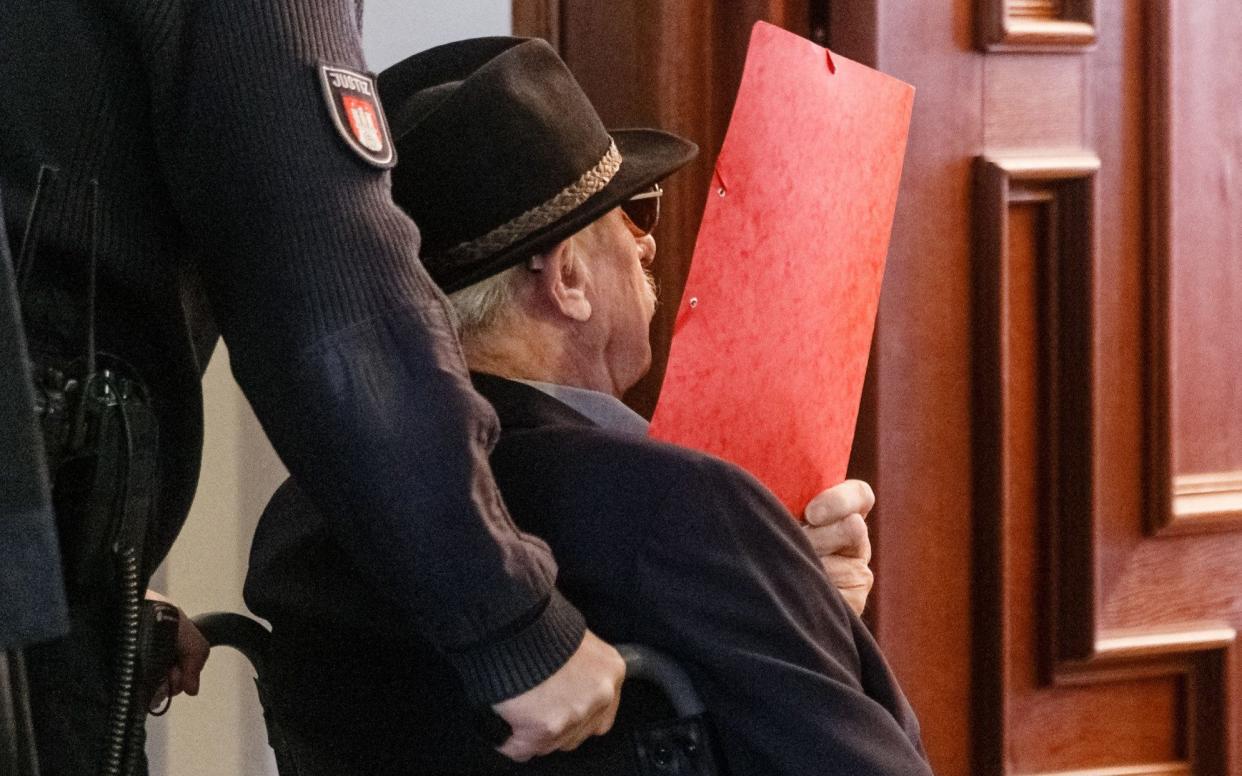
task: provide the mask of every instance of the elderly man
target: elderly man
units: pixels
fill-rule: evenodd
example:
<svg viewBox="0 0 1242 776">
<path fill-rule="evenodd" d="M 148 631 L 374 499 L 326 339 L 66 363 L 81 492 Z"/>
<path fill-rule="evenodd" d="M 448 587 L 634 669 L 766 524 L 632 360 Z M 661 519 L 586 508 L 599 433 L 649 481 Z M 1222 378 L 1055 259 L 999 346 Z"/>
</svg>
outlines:
<svg viewBox="0 0 1242 776">
<path fill-rule="evenodd" d="M 821 495 L 808 511 L 821 528 L 805 533 L 760 483 L 727 462 L 647 438 L 645 422 L 617 399 L 651 364 L 648 328 L 657 300 L 646 270 L 657 250 L 650 232 L 658 212 L 659 180 L 693 158 L 694 145 L 659 130 L 607 131 L 559 58 L 543 42 L 493 38 L 456 43 L 416 55 L 381 75 L 380 86 L 398 149 L 420 163 L 394 172 L 394 197 L 422 228 L 424 262 L 458 314 L 460 339 L 477 388 L 496 408 L 502 429 L 490 459 L 503 497 L 520 529 L 548 543 L 559 565 L 558 588 L 584 613 L 591 628 L 607 640 L 643 643 L 669 652 L 685 666 L 706 703 L 730 774 L 928 774 L 915 719 L 868 632 L 824 573 L 826 566 L 861 603 L 870 584 L 863 516 L 873 500 L 864 483 L 846 483 Z M 256 535 L 246 601 L 273 623 L 272 679 L 278 713 L 290 725 L 301 769 L 311 773 L 484 773 L 510 766 L 478 736 L 477 703 L 448 662 L 400 625 L 393 601 L 355 569 L 292 482 L 274 497 Z M 839 533 L 861 531 L 862 537 L 844 544 L 862 559 L 832 558 Z"/>
</svg>

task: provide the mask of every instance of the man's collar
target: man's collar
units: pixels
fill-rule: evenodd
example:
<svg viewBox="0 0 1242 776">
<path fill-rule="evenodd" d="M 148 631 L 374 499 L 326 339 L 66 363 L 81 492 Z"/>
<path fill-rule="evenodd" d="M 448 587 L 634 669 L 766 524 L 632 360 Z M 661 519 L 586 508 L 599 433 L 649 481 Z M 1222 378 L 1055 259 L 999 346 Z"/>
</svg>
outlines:
<svg viewBox="0 0 1242 776">
<path fill-rule="evenodd" d="M 535 388 L 570 407 L 603 429 L 620 433 L 641 436 L 647 436 L 649 422 L 611 394 L 582 388 L 538 381 L 526 380 L 514 380 Z"/>
</svg>

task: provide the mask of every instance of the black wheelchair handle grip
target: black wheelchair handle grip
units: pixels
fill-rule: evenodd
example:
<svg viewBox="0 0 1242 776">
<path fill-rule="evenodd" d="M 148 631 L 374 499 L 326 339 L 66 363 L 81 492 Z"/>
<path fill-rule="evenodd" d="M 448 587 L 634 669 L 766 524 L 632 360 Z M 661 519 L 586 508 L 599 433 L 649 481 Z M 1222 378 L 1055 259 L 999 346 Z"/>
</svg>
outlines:
<svg viewBox="0 0 1242 776">
<path fill-rule="evenodd" d="M 270 633 L 266 627 L 251 617 L 233 612 L 214 612 L 194 617 L 193 621 L 211 647 L 226 646 L 233 648 L 243 654 L 252 665 L 257 675 L 263 677 Z"/>
<path fill-rule="evenodd" d="M 679 717 L 695 716 L 704 712 L 705 708 L 687 673 L 675 660 L 657 649 L 637 644 L 626 644 L 615 645 L 626 664 L 626 678 L 649 682 L 661 689 Z"/>
</svg>

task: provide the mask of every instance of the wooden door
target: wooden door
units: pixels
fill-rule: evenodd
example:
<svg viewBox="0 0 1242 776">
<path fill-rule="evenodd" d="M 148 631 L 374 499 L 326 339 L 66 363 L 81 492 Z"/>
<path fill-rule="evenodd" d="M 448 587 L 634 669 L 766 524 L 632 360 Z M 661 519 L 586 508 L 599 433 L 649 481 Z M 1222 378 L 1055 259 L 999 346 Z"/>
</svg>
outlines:
<svg viewBox="0 0 1242 776">
<path fill-rule="evenodd" d="M 651 124 L 686 134 L 704 147 L 699 162 L 666 186 L 669 217 L 657 232 L 664 313 L 653 327 L 658 369 L 631 397 L 638 408 L 651 407 L 698 219 L 741 70 L 750 24 L 760 18 L 779 24 L 914 84 L 919 90 L 852 472 L 876 485 L 880 501 L 872 520 L 877 581 L 867 616 L 923 722 L 926 745 L 938 774 L 1239 774 L 1242 682 L 1234 633 L 1242 621 L 1242 74 L 1242 11 L 1230 0 L 514 0 L 516 30 L 553 40 L 611 125 Z"/>
</svg>

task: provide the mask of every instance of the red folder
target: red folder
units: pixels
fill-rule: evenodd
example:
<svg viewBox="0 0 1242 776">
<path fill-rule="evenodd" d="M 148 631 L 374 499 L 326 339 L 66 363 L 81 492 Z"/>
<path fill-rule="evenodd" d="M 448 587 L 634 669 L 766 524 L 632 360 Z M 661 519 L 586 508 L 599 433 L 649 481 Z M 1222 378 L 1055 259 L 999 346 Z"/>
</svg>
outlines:
<svg viewBox="0 0 1242 776">
<path fill-rule="evenodd" d="M 749 470 L 797 516 L 814 495 L 845 477 L 867 363 L 913 101 L 914 88 L 762 21 L 755 26 L 736 104 L 716 168 L 674 332 L 668 368 L 651 427 L 652 436 L 721 456 Z"/>
</svg>

